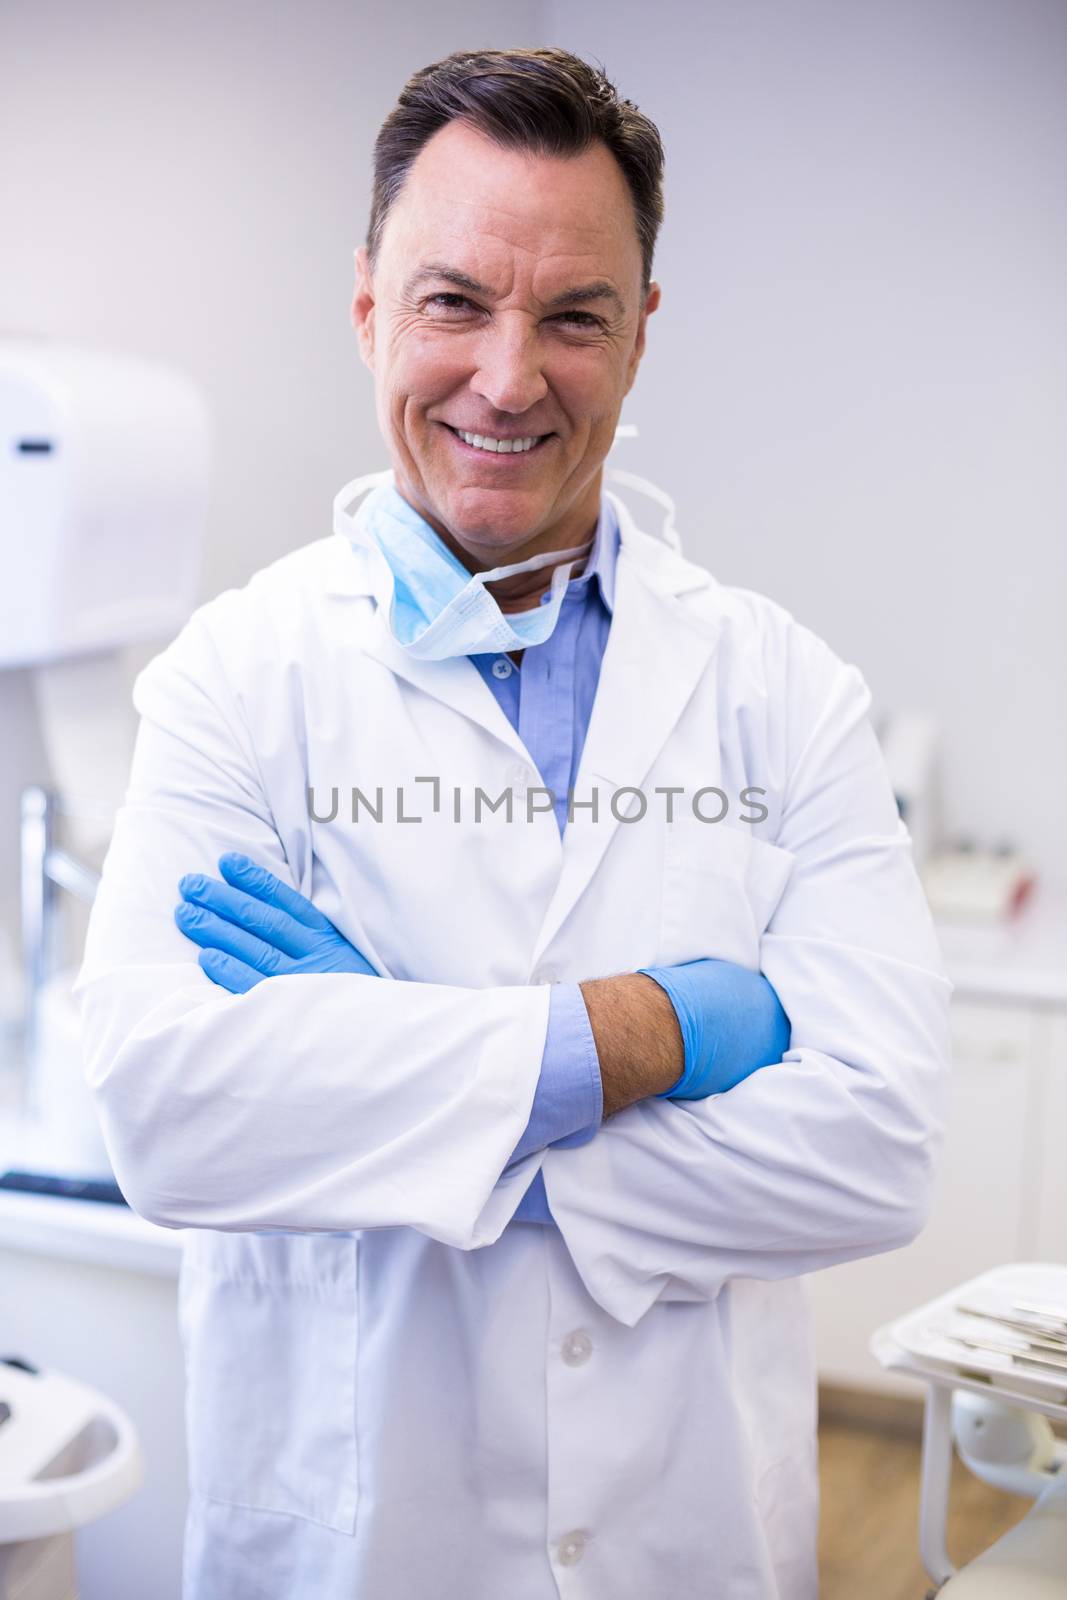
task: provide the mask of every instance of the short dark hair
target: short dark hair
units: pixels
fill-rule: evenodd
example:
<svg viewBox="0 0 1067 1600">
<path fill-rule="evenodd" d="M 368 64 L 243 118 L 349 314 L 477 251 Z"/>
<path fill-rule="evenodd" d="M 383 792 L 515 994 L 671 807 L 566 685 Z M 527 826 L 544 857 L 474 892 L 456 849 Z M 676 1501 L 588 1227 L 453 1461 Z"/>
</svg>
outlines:
<svg viewBox="0 0 1067 1600">
<path fill-rule="evenodd" d="M 506 148 L 562 157 L 578 155 L 597 142 L 605 144 L 619 164 L 631 194 L 642 255 L 644 293 L 650 285 L 655 242 L 663 217 L 662 181 L 664 153 L 657 127 L 629 100 L 621 99 L 603 71 L 558 47 L 458 52 L 417 71 L 405 85 L 394 108 L 381 127 L 374 146 L 374 185 L 367 246 L 372 271 L 378 255 L 385 221 L 420 150 L 443 125 L 460 119 Z"/>
</svg>

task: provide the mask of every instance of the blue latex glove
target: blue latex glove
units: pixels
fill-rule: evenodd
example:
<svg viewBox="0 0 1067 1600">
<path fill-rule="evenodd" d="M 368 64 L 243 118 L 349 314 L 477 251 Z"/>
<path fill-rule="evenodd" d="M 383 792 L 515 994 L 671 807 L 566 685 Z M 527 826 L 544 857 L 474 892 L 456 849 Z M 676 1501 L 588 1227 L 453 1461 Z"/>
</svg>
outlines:
<svg viewBox="0 0 1067 1600">
<path fill-rule="evenodd" d="M 201 874 L 186 874 L 178 881 L 183 900 L 175 909 L 175 921 L 184 934 L 203 948 L 198 964 L 213 981 L 235 993 L 243 993 L 270 976 L 297 973 L 349 973 L 377 975 L 365 958 L 309 900 L 243 854 L 229 851 L 218 858 L 224 882 Z"/>
<path fill-rule="evenodd" d="M 729 962 L 713 959 L 701 959 L 674 966 L 638 969 L 658 983 L 668 995 L 677 1015 L 684 1044 L 685 1071 L 674 1086 L 655 1097 L 678 1099 L 699 1099 L 728 1090 L 761 1067 L 779 1062 L 790 1045 L 790 1022 L 774 990 L 765 977 Z"/>
</svg>

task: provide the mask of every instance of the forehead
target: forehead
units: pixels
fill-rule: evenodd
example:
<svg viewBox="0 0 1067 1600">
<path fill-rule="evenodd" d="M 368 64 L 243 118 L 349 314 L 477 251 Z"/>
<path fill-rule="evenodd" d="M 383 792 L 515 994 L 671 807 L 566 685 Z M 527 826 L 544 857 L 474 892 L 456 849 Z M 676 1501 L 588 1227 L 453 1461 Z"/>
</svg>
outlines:
<svg viewBox="0 0 1067 1600">
<path fill-rule="evenodd" d="M 542 278 L 556 266 L 563 272 L 582 269 L 614 278 L 622 286 L 641 271 L 641 254 L 631 197 L 622 172 L 606 145 L 596 144 L 575 157 L 544 156 L 503 148 L 466 123 L 455 120 L 436 132 L 420 151 L 387 218 L 382 241 L 382 261 L 398 272 L 408 272 L 422 260 L 446 261 L 480 279 L 532 270 Z"/>
</svg>

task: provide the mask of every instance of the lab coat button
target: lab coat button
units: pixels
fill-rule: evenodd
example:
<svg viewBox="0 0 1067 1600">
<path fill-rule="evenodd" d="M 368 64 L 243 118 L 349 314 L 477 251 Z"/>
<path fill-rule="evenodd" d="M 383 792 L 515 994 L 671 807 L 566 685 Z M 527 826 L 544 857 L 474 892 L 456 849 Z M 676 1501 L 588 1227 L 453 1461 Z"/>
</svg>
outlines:
<svg viewBox="0 0 1067 1600">
<path fill-rule="evenodd" d="M 533 981 L 538 984 L 551 984 L 558 981 L 559 974 L 555 968 L 549 965 L 545 965 L 535 969 L 533 976 Z"/>
<path fill-rule="evenodd" d="M 589 1359 L 593 1348 L 591 1339 L 584 1330 L 579 1329 L 570 1333 L 563 1342 L 561 1349 L 562 1358 L 565 1364 L 574 1367 L 582 1365 Z"/>
<path fill-rule="evenodd" d="M 565 1536 L 560 1542 L 558 1550 L 558 1559 L 561 1566 L 575 1566 L 580 1560 L 584 1552 L 586 1537 L 582 1531 L 576 1530 Z"/>
<path fill-rule="evenodd" d="M 506 657 L 500 656 L 493 663 L 491 669 L 494 676 L 499 679 L 506 679 L 511 675 L 513 668 L 512 664 Z"/>
</svg>

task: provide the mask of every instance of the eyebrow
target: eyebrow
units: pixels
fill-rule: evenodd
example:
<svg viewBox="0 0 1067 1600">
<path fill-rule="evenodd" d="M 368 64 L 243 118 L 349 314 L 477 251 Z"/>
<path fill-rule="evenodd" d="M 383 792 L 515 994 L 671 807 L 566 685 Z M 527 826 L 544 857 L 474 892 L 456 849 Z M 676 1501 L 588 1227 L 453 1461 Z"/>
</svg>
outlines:
<svg viewBox="0 0 1067 1600">
<path fill-rule="evenodd" d="M 417 269 L 405 284 L 405 294 L 410 294 L 422 283 L 430 279 L 446 281 L 461 289 L 492 299 L 494 291 L 460 271 L 442 264 L 429 263 Z M 625 305 L 619 293 L 611 283 L 605 280 L 598 280 L 587 284 L 572 287 L 553 297 L 547 304 L 547 309 L 552 310 L 564 305 L 607 299 L 613 304 L 619 315 L 625 316 Z"/>
</svg>

